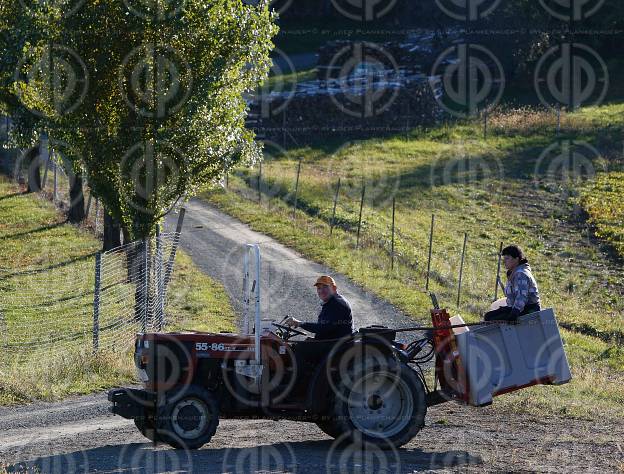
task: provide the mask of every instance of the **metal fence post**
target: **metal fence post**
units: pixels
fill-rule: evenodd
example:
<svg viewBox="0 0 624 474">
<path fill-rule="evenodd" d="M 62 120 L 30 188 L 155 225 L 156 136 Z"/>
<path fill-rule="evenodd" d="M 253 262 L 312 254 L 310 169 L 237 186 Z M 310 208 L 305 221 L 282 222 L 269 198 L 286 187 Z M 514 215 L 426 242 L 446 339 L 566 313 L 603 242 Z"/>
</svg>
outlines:
<svg viewBox="0 0 624 474">
<path fill-rule="evenodd" d="M 503 242 L 501 242 L 499 251 L 498 256 L 498 262 L 496 278 L 495 287 L 495 293 L 494 300 L 495 302 L 498 298 L 498 289 L 500 278 L 501 261 L 502 257 Z"/>
<path fill-rule="evenodd" d="M 100 306 L 101 284 L 101 252 L 97 252 L 95 258 L 95 282 L 94 291 L 93 314 L 93 352 L 94 354 L 98 352 L 99 344 L 99 316 Z"/>
<path fill-rule="evenodd" d="M 487 139 L 488 129 L 488 114 L 487 103 L 484 111 L 483 136 L 485 141 Z"/>
<path fill-rule="evenodd" d="M 395 250 L 395 197 L 393 197 L 392 202 L 392 223 L 391 244 L 391 270 L 395 269 L 394 268 Z"/>
<path fill-rule="evenodd" d="M 301 159 L 300 157 L 298 164 L 297 174 L 296 178 L 295 189 L 294 203 L 293 210 L 293 219 L 296 219 L 297 202 L 298 198 L 298 192 L 299 182 L 301 167 Z"/>
<path fill-rule="evenodd" d="M 162 268 L 163 261 L 162 250 L 162 239 L 160 229 L 160 225 L 157 225 L 156 230 L 156 243 L 155 266 L 156 264 L 155 273 L 155 278 L 156 302 L 158 309 L 158 330 L 161 331 L 164 326 L 164 306 L 163 282 L 162 277 L 163 277 Z"/>
<path fill-rule="evenodd" d="M 468 235 L 467 233 L 464 233 L 464 240 L 461 258 L 460 270 L 459 275 L 458 287 L 457 304 L 458 309 L 460 305 L 461 290 L 463 274 L 463 270 L 465 255 L 467 241 Z"/>
<path fill-rule="evenodd" d="M 334 199 L 332 215 L 330 226 L 330 236 L 332 235 L 334 226 L 335 224 L 335 219 L 337 204 L 340 189 L 341 181 L 339 177 L 338 181 L 335 195 Z"/>
<path fill-rule="evenodd" d="M 361 230 L 361 226 L 363 207 L 364 200 L 365 194 L 365 184 L 363 180 L 362 186 L 362 190 L 360 206 L 359 215 L 357 234 L 356 243 L 356 249 L 360 248 L 359 247 L 360 236 Z"/>
<path fill-rule="evenodd" d="M 260 161 L 259 164 L 259 169 L 257 186 L 258 196 L 258 203 L 261 204 L 262 202 L 261 190 L 262 174 L 262 161 Z"/>
<path fill-rule="evenodd" d="M 178 239 L 181 233 L 183 225 L 186 210 L 182 207 L 179 212 L 179 215 L 176 227 L 176 235 L 178 238 L 174 238 L 174 240 L 168 262 L 165 271 L 164 281 L 163 288 L 163 298 L 165 297 L 173 269 L 176 254 L 178 245 Z"/>
<path fill-rule="evenodd" d="M 432 244 L 434 228 L 435 216 L 435 214 L 432 214 L 430 234 L 429 244 L 428 261 L 426 277 L 426 291 L 430 290 L 429 289 L 430 271 L 431 266 L 432 250 Z"/>
<path fill-rule="evenodd" d="M 149 277 L 150 273 L 149 256 L 149 248 L 148 250 L 149 240 L 144 238 L 142 242 L 143 252 L 143 266 L 144 270 L 143 277 L 143 302 L 144 306 L 143 310 L 142 331 L 144 334 L 147 329 L 147 323 L 149 316 Z"/>
</svg>

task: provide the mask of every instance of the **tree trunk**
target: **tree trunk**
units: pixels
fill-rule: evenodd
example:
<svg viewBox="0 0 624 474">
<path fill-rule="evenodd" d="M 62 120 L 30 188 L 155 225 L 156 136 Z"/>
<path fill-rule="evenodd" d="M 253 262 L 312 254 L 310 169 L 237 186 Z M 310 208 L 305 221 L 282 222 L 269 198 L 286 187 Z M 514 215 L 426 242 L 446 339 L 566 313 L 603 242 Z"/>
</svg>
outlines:
<svg viewBox="0 0 624 474">
<path fill-rule="evenodd" d="M 120 246 L 121 245 L 120 234 L 121 227 L 119 223 L 110 215 L 106 209 L 104 209 L 104 214 L 103 251 L 107 251 Z"/>
<path fill-rule="evenodd" d="M 71 180 L 69 193 L 70 195 L 70 206 L 68 212 L 68 220 L 72 223 L 81 223 L 85 218 L 85 206 L 83 190 L 83 177 L 76 175 L 73 180 Z"/>
<path fill-rule="evenodd" d="M 32 147 L 25 154 L 25 163 L 28 169 L 27 192 L 32 193 L 41 191 L 42 184 L 41 181 L 41 172 L 40 174 L 41 162 L 39 152 L 39 147 Z"/>
</svg>

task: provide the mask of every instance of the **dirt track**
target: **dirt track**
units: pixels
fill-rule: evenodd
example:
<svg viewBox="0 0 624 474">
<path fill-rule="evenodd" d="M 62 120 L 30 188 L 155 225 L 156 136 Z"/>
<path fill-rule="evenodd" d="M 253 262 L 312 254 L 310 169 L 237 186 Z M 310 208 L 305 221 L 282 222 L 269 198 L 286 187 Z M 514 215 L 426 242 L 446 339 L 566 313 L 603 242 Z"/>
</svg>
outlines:
<svg viewBox="0 0 624 474">
<path fill-rule="evenodd" d="M 93 472 L 241 472 L 325 472 L 502 471 L 614 472 L 623 455 L 618 445 L 624 437 L 624 425 L 607 421 L 598 426 L 594 422 L 562 420 L 537 420 L 500 412 L 494 407 L 475 409 L 451 404 L 430 409 L 426 426 L 412 442 L 398 451 L 375 451 L 364 454 L 344 446 L 338 447 L 313 424 L 291 422 L 223 420 L 212 442 L 201 450 L 185 452 L 159 446 L 155 449 L 139 434 L 132 422 L 107 414 L 105 393 L 72 399 L 64 404 L 38 404 L 28 407 L 0 409 L 0 459 L 10 465 L 9 471 L 37 467 L 44 473 Z"/>
<path fill-rule="evenodd" d="M 449 404 L 429 409 L 427 425 L 411 443 L 397 451 L 376 451 L 363 453 L 335 443 L 312 424 L 291 422 L 223 420 L 212 442 L 201 450 L 190 452 L 176 451 L 163 447 L 153 448 L 138 432 L 132 422 L 108 414 L 106 394 L 96 394 L 53 404 L 42 403 L 16 408 L 0 408 L 0 465 L 5 462 L 11 471 L 37 467 L 40 472 L 267 472 L 346 472 L 481 471 L 611 472 L 624 469 L 624 420 L 608 420 L 597 422 L 560 419 L 534 419 L 503 411 L 495 406 L 478 409 Z M 310 262 L 267 237 L 252 231 L 242 224 L 197 201 L 189 203 L 182 244 L 204 271 L 223 282 L 234 303 L 240 299 L 242 243 L 262 242 L 264 313 L 280 318 L 288 314 L 312 321 L 318 311 L 318 303 L 311 287 L 315 275 L 329 271 L 320 265 Z M 387 303 L 368 294 L 342 276 L 336 275 L 339 287 L 353 305 L 357 326 L 382 323 L 396 327 L 414 324 L 411 320 Z"/>
</svg>

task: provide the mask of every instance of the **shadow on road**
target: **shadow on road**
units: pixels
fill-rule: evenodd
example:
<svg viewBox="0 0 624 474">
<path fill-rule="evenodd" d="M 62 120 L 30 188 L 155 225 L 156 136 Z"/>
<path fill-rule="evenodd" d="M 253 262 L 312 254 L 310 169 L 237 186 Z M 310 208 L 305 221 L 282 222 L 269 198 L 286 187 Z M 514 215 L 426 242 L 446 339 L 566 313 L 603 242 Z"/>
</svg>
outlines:
<svg viewBox="0 0 624 474">
<path fill-rule="evenodd" d="M 340 445 L 331 440 L 268 444 L 244 448 L 239 447 L 193 450 L 175 450 L 165 446 L 135 443 L 101 447 L 64 454 L 41 457 L 31 461 L 17 463 L 6 467 L 9 472 L 73 473 L 77 472 L 154 473 L 213 473 L 296 472 L 300 473 L 339 472 L 369 472 L 373 473 L 398 472 L 411 472 L 415 470 L 438 470 L 442 469 L 476 467 L 483 463 L 481 458 L 462 451 L 426 452 L 419 449 L 382 450 L 376 449 L 363 451 L 349 446 Z"/>
</svg>

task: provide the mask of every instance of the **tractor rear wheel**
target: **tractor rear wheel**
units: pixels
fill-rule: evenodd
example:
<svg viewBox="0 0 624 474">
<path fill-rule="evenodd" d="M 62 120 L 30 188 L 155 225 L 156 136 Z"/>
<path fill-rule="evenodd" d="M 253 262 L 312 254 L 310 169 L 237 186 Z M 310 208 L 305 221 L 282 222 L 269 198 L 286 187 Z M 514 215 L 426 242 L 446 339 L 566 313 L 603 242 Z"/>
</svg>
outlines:
<svg viewBox="0 0 624 474">
<path fill-rule="evenodd" d="M 213 394 L 204 388 L 195 385 L 181 387 L 171 395 L 167 395 L 167 402 L 158 412 L 158 434 L 164 442 L 177 449 L 197 449 L 209 442 L 215 433 L 219 423 L 219 408 L 217 400 Z"/>
<path fill-rule="evenodd" d="M 338 384 L 338 393 L 335 398 L 334 413 L 337 428 L 351 443 L 363 445 L 373 444 L 381 448 L 397 448 L 409 442 L 423 427 L 427 408 L 424 388 L 420 379 L 414 371 L 404 363 L 389 358 L 384 360 L 365 359 L 349 369 L 348 376 Z"/>
</svg>

